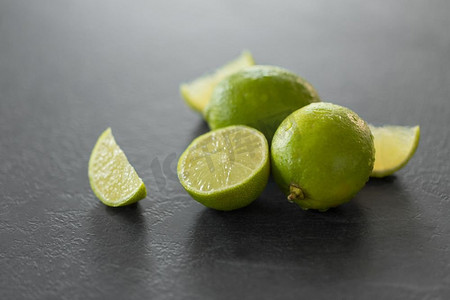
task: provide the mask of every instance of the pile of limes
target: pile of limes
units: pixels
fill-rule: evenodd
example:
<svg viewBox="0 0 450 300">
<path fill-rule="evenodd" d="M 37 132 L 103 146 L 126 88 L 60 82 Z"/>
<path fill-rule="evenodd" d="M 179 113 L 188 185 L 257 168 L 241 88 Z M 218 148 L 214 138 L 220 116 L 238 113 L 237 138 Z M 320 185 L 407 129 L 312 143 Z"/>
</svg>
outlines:
<svg viewBox="0 0 450 300">
<path fill-rule="evenodd" d="M 233 210 L 246 206 L 255 200 L 264 190 L 271 170 L 273 177 L 290 202 L 294 202 L 304 209 L 315 209 L 323 211 L 349 201 L 365 184 L 370 176 L 379 177 L 390 175 L 404 166 L 414 154 L 418 144 L 420 132 L 419 127 L 390 126 L 376 127 L 369 125 L 354 112 L 347 108 L 335 104 L 322 102 L 313 86 L 304 79 L 285 69 L 276 66 L 256 65 L 250 53 L 245 51 L 241 56 L 211 74 L 181 85 L 181 94 L 189 106 L 202 114 L 212 131 L 196 138 L 180 157 L 177 170 L 180 183 L 194 199 L 208 207 L 220 210 Z M 89 166 L 89 178 L 95 194 L 107 205 L 116 206 L 129 204 L 145 197 L 145 187 L 114 140 L 109 129 L 100 138 L 91 155 Z"/>
</svg>

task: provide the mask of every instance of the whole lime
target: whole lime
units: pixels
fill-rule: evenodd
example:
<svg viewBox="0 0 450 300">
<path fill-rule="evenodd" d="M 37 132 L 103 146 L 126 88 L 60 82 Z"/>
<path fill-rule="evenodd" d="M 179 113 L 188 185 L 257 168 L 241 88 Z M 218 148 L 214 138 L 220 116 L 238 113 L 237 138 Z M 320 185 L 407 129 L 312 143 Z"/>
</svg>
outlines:
<svg viewBox="0 0 450 300">
<path fill-rule="evenodd" d="M 310 103 L 320 101 L 319 97 L 315 89 L 305 80 L 290 71 L 274 66 L 267 66 L 258 65 L 247 67 L 225 78 L 215 87 L 210 101 L 206 107 L 204 112 L 204 116 L 209 125 L 212 130 L 232 125 L 246 125 L 257 129 L 263 133 L 270 142 L 274 133 L 281 122 L 292 112 Z"/>
<path fill-rule="evenodd" d="M 304 209 L 316 209 L 324 211 L 331 207 L 335 207 L 348 201 L 365 185 L 373 168 L 375 157 L 373 137 L 367 123 L 351 110 L 341 106 L 329 103 L 313 103 L 294 112 L 281 123 L 273 138 L 271 149 L 271 164 L 275 181 L 288 196 L 288 200 L 295 202 Z"/>
</svg>

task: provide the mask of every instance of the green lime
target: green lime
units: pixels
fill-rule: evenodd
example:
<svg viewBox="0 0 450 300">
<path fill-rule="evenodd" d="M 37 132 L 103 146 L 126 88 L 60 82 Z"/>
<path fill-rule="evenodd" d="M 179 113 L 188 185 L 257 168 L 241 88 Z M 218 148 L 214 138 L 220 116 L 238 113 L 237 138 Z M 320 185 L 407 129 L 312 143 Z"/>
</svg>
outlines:
<svg viewBox="0 0 450 300">
<path fill-rule="evenodd" d="M 242 68 L 254 65 L 254 60 L 250 52 L 244 51 L 239 57 L 223 66 L 211 74 L 199 78 L 189 83 L 185 83 L 180 86 L 180 91 L 187 104 L 194 110 L 202 113 L 205 107 L 210 100 L 214 88 L 222 79 L 242 69 Z"/>
<path fill-rule="evenodd" d="M 420 137 L 420 127 L 418 126 L 411 127 L 403 126 L 389 126 L 377 127 L 369 125 L 374 138 L 374 142 L 376 151 L 375 156 L 375 162 L 371 177 L 384 177 L 392 174 L 405 166 L 414 154 L 418 146 Z"/>
<path fill-rule="evenodd" d="M 124 153 L 116 143 L 116 142 L 109 127 L 99 137 L 96 144 L 93 149 L 89 161 L 88 174 L 91 187 L 95 195 L 106 205 L 114 207 L 128 205 L 136 202 L 146 197 L 146 188 L 143 182 L 139 177 L 135 170 L 128 161 Z"/>
<path fill-rule="evenodd" d="M 292 112 L 310 103 L 320 101 L 318 94 L 312 86 L 303 79 L 287 70 L 278 67 L 257 65 L 248 67 L 229 76 L 220 82 L 214 90 L 211 100 L 206 107 L 204 113 L 205 118 L 212 130 L 232 125 L 245 125 L 256 128 L 263 133 L 270 142 L 275 131 L 281 122 Z"/>
<path fill-rule="evenodd" d="M 349 201 L 366 183 L 373 168 L 375 153 L 373 138 L 367 124 L 355 113 L 347 108 L 329 103 L 313 103 L 296 111 L 283 121 L 274 136 L 271 149 L 271 160 L 274 179 L 280 187 L 288 196 L 288 200 L 295 202 L 304 209 L 317 209 L 323 211 Z"/>
<path fill-rule="evenodd" d="M 270 171 L 268 143 L 263 134 L 252 128 L 245 126 L 231 126 L 218 130 L 209 132 L 195 139 L 180 157 L 177 169 L 179 180 L 188 193 L 197 201 L 210 208 L 226 211 L 237 209 L 248 205 L 258 197 L 266 186 Z"/>
</svg>

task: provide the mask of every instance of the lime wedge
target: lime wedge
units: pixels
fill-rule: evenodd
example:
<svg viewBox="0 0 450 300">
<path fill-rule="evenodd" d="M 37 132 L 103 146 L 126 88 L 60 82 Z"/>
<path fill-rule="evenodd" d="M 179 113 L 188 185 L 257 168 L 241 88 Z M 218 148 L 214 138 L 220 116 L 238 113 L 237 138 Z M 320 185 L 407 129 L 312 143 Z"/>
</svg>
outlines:
<svg viewBox="0 0 450 300">
<path fill-rule="evenodd" d="M 116 143 L 116 142 L 109 127 L 99 137 L 96 144 L 93 149 L 89 161 L 88 174 L 91 187 L 95 195 L 106 205 L 114 207 L 122 206 L 134 203 L 146 197 L 146 188 L 143 182 L 134 169 L 128 161 L 124 153 Z"/>
<path fill-rule="evenodd" d="M 269 161 L 269 150 L 267 141 L 263 134 L 255 129 L 245 126 L 238 125 L 226 127 L 215 131 L 209 132 L 195 139 L 180 157 L 177 170 L 179 179 L 182 185 L 193 198 L 207 207 L 225 211 L 237 209 L 248 205 L 258 197 L 266 186 L 270 170 Z"/>
<path fill-rule="evenodd" d="M 189 83 L 181 84 L 180 89 L 182 97 L 183 97 L 188 105 L 194 110 L 202 113 L 210 98 L 215 87 L 222 79 L 248 66 L 254 65 L 254 61 L 250 52 L 244 51 L 239 57 L 218 69 L 213 73 L 199 78 Z"/>
<path fill-rule="evenodd" d="M 420 137 L 420 127 L 418 126 L 411 127 L 401 126 L 387 126 L 377 127 L 369 125 L 374 138 L 375 150 L 375 162 L 371 177 L 384 177 L 392 174 L 405 166 L 414 154 L 418 146 Z"/>
</svg>

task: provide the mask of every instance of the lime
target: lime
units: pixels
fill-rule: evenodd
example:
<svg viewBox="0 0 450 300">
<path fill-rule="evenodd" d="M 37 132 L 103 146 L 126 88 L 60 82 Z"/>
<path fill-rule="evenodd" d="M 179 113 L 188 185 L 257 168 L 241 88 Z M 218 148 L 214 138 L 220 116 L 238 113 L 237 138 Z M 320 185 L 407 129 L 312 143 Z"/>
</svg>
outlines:
<svg viewBox="0 0 450 300">
<path fill-rule="evenodd" d="M 215 129 L 225 127 L 231 125 L 245 125 L 256 128 L 263 133 L 270 142 L 275 131 L 281 122 L 292 112 L 312 102 L 316 102 L 320 101 L 318 94 L 312 86 L 303 79 L 287 70 L 273 66 L 264 66 L 258 65 L 256 66 L 248 67 L 231 75 L 220 82 L 216 87 L 213 93 L 211 100 L 205 108 L 204 116 L 211 129 Z"/>
<path fill-rule="evenodd" d="M 377 127 L 369 125 L 374 137 L 374 142 L 376 151 L 375 156 L 375 162 L 371 177 L 382 177 L 390 175 L 404 167 L 414 154 L 418 146 L 420 137 L 420 127 L 418 126 L 411 127 L 403 126 L 389 126 Z"/>
<path fill-rule="evenodd" d="M 237 209 L 248 205 L 258 197 L 266 186 L 270 172 L 268 143 L 263 134 L 252 128 L 245 126 L 231 126 L 218 130 L 209 132 L 195 139 L 180 157 L 177 169 L 179 180 L 188 193 L 197 201 L 210 208 L 226 211 Z"/>
<path fill-rule="evenodd" d="M 349 201 L 366 183 L 373 168 L 375 151 L 373 140 L 369 127 L 357 114 L 347 108 L 329 103 L 313 103 L 296 111 L 283 121 L 274 136 L 271 149 L 271 160 L 274 179 L 280 187 L 288 196 L 288 200 L 295 202 L 304 209 L 317 209 L 323 211 Z"/>
<path fill-rule="evenodd" d="M 99 137 L 96 144 L 93 149 L 89 161 L 88 174 L 91 187 L 96 196 L 106 205 L 115 207 L 122 206 L 134 203 L 146 197 L 146 188 L 142 180 L 140 179 L 135 170 L 128 161 L 124 153 L 116 143 L 116 142 L 109 127 Z"/>
<path fill-rule="evenodd" d="M 254 65 L 254 61 L 250 52 L 244 51 L 239 57 L 218 69 L 212 74 L 201 77 L 189 83 L 182 84 L 180 87 L 180 91 L 187 104 L 194 110 L 202 113 L 205 107 L 210 100 L 214 88 L 221 80 L 243 68 L 249 66 Z"/>
</svg>

